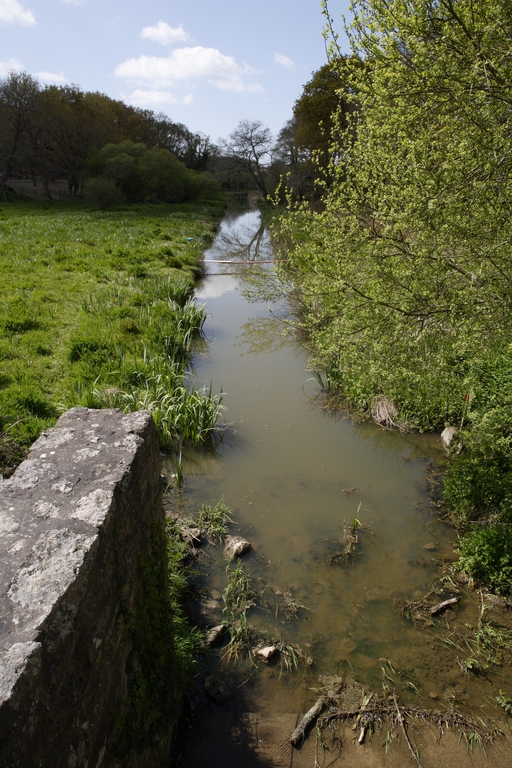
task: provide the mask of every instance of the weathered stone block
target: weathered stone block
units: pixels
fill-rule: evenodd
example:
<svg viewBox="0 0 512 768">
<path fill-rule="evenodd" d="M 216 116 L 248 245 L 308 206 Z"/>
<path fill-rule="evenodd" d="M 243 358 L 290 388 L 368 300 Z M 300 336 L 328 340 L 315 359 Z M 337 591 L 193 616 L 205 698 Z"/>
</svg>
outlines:
<svg viewBox="0 0 512 768">
<path fill-rule="evenodd" d="M 155 530 L 163 533 L 164 522 L 158 437 L 150 414 L 74 408 L 60 418 L 55 428 L 42 434 L 12 478 L 0 484 L 0 765 L 10 768 L 110 768 L 119 762 L 112 749 L 119 738 L 117 726 L 127 696 L 130 671 L 134 666 L 133 627 L 144 593 L 141 561 L 160 556 L 160 567 L 166 569 L 161 552 L 155 552 Z M 169 752 L 171 729 L 170 724 L 153 751 L 131 756 L 127 763 L 132 766 L 158 766 Z"/>
</svg>

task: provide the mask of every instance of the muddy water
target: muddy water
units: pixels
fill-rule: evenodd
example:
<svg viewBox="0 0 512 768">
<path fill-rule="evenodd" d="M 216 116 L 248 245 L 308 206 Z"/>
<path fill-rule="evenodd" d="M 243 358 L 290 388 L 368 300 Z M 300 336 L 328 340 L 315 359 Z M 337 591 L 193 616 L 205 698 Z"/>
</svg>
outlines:
<svg viewBox="0 0 512 768">
<path fill-rule="evenodd" d="M 299 711 L 321 674 L 349 673 L 375 690 L 382 690 L 384 660 L 391 662 L 394 681 L 401 684 L 402 695 L 420 706 L 431 706 L 435 694 L 441 707 L 454 699 L 476 705 L 482 703 L 479 685 L 462 674 L 456 655 L 438 641 L 436 634 L 450 634 L 454 611 L 444 616 L 435 631 L 422 632 L 393 609 L 394 598 L 421 599 L 438 573 L 438 560 L 453 559 L 454 531 L 438 521 L 427 492 L 426 474 L 431 456 L 438 456 L 438 438 L 405 437 L 368 423 L 355 424 L 349 419 L 330 417 L 312 400 L 319 389 L 306 369 L 306 351 L 289 336 L 280 318 L 284 308 L 264 302 L 248 302 L 242 293 L 247 273 L 258 268 L 215 262 L 243 258 L 264 261 L 271 257 L 271 249 L 257 211 L 227 215 L 213 248 L 206 255 L 210 275 L 197 292 L 198 301 L 206 303 L 210 316 L 205 328 L 208 343 L 195 359 L 196 379 L 225 390 L 226 420 L 231 424 L 216 455 L 186 454 L 185 461 L 186 486 L 181 501 L 188 510 L 201 503 L 216 503 L 222 496 L 232 509 L 234 528 L 250 540 L 254 551 L 243 562 L 258 591 L 287 595 L 301 606 L 294 621 L 263 608 L 265 593 L 248 617 L 254 635 L 298 644 L 315 663 L 284 676 L 278 667 L 262 667 L 256 675 L 250 664 L 237 670 L 244 680 L 245 705 L 254 711 L 279 712 Z M 209 547 L 203 558 L 203 586 L 217 599 L 227 583 L 221 548 Z M 356 519 L 360 521 L 358 555 L 349 567 L 336 563 L 344 528 Z M 475 620 L 472 599 L 464 597 L 458 614 L 462 620 Z M 215 663 L 227 666 L 219 652 Z"/>
</svg>

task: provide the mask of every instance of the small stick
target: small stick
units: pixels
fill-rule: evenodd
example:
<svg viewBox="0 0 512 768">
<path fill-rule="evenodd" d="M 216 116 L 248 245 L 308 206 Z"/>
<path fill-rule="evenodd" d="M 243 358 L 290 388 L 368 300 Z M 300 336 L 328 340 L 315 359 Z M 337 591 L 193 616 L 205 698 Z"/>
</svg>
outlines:
<svg viewBox="0 0 512 768">
<path fill-rule="evenodd" d="M 305 733 L 307 729 L 318 717 L 321 713 L 326 703 L 326 699 L 322 697 L 317 700 L 317 701 L 303 716 L 299 724 L 292 733 L 289 740 L 292 745 L 295 746 L 305 738 Z"/>
<path fill-rule="evenodd" d="M 453 597 L 455 598 L 448 599 L 430 608 L 430 615 L 434 616 L 438 614 L 448 607 L 456 604 L 460 601 L 460 597 Z"/>
<path fill-rule="evenodd" d="M 410 751 L 412 756 L 416 762 L 419 768 L 423 768 L 422 764 L 419 759 L 416 753 L 408 736 L 404 721 L 396 698 L 396 694 L 393 694 L 393 697 L 396 709 L 397 717 L 402 729 L 405 739 Z"/>
</svg>

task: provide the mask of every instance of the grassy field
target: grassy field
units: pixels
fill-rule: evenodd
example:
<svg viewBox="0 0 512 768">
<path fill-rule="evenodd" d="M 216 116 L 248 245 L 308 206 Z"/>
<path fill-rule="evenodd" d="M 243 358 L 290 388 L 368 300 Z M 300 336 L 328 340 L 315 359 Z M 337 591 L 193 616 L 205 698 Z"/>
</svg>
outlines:
<svg viewBox="0 0 512 768">
<path fill-rule="evenodd" d="M 5 203 L 0 205 L 0 265 L 2 288 L 0 307 L 0 473 L 9 474 L 41 431 L 54 423 L 61 411 L 78 404 L 89 406 L 115 405 L 130 409 L 152 406 L 163 443 L 187 438 L 197 443 L 205 436 L 205 424 L 187 427 L 187 419 L 209 418 L 202 411 L 219 404 L 219 399 L 195 393 L 185 373 L 191 342 L 204 320 L 204 314 L 188 301 L 195 280 L 201 273 L 201 254 L 212 240 L 223 206 L 217 203 L 125 207 L 104 213 L 78 204 Z M 181 403 L 181 421 L 169 421 L 171 412 Z"/>
</svg>

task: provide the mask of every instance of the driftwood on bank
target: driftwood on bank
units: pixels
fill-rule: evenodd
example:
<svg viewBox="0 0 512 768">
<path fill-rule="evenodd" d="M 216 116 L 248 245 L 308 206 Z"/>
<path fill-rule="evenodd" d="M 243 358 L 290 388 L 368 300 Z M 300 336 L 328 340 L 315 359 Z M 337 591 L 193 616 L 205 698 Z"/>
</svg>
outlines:
<svg viewBox="0 0 512 768">
<path fill-rule="evenodd" d="M 460 601 L 460 597 L 455 597 L 448 599 L 437 604 L 431 607 L 429 610 L 431 616 L 434 616 L 445 610 L 447 608 L 458 603 Z"/>
<path fill-rule="evenodd" d="M 326 697 L 321 697 L 316 702 L 304 715 L 298 725 L 290 736 L 290 743 L 294 746 L 296 746 L 304 740 L 306 731 L 311 724 L 319 717 L 326 704 Z"/>
</svg>

